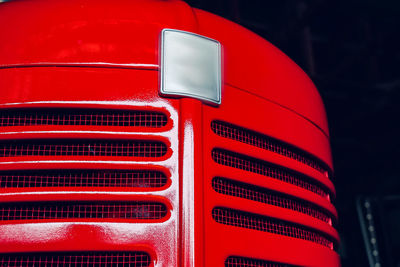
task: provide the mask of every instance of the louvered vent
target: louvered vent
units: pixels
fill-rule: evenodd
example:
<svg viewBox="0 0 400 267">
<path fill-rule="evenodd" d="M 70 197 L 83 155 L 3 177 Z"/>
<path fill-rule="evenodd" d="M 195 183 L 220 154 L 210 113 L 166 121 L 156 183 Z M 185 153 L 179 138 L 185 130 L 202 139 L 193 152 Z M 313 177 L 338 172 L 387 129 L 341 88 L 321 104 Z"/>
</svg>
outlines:
<svg viewBox="0 0 400 267">
<path fill-rule="evenodd" d="M 159 128 L 165 126 L 168 120 L 167 116 L 163 113 L 155 111 L 147 111 L 135 110 L 131 111 L 127 110 L 116 110 L 82 109 L 71 108 L 65 109 L 26 109 L 0 110 L 0 127 L 19 126 L 39 126 L 52 125 L 85 126 L 113 126 L 136 127 L 146 127 Z"/>
<path fill-rule="evenodd" d="M 68 170 L 40 170 L 38 171 L 16 171 L 0 172 L 0 188 L 29 188 L 52 187 L 114 187 L 137 188 L 157 188 L 165 186 L 168 180 L 165 174 L 161 172 L 152 170 Z"/>
<path fill-rule="evenodd" d="M 4 203 L 0 204 L 0 221 L 19 220 L 33 220 L 62 219 L 64 220 L 73 219 L 140 219 L 156 220 L 166 217 L 168 211 L 165 205 L 160 203 L 142 202 L 97 202 L 93 203 L 83 202 L 36 202 L 32 203 Z"/>
<path fill-rule="evenodd" d="M 215 221 L 219 223 L 239 227 L 261 231 L 306 240 L 334 249 L 334 242 L 329 238 L 315 231 L 296 224 L 285 221 L 256 214 L 225 208 L 216 207 L 212 211 L 212 215 Z"/>
<path fill-rule="evenodd" d="M 249 184 L 237 182 L 226 178 L 217 177 L 212 180 L 212 185 L 215 191 L 222 194 L 243 198 L 263 203 L 297 211 L 308 215 L 314 217 L 327 223 L 331 223 L 332 219 L 330 215 L 323 211 L 321 209 L 310 203 L 299 199 L 296 199 L 285 194 L 280 193 L 270 190 Z"/>
<path fill-rule="evenodd" d="M 11 157 L 34 156 L 99 156 L 132 157 L 151 157 L 149 158 L 161 157 L 165 155 L 167 151 L 167 146 L 163 143 L 158 141 L 136 140 L 129 141 L 87 140 L 57 140 L 49 139 L 47 140 L 30 140 L 4 141 L 0 142 L 0 157 Z"/>
<path fill-rule="evenodd" d="M 130 267 L 145 267 L 150 266 L 151 262 L 150 255 L 144 252 L 71 252 L 69 253 L 55 252 L 53 253 L 34 253 L 12 254 L 0 254 L 0 266 L 17 267 L 57 267 L 66 266 L 70 267 L 87 266 L 107 266 Z"/>
<path fill-rule="evenodd" d="M 177 206 L 176 199 L 169 196 L 177 194 L 178 187 L 173 182 L 171 176 L 176 167 L 174 162 L 164 163 L 173 153 L 170 143 L 177 144 L 178 140 L 172 119 L 164 108 L 152 107 L 129 107 L 122 105 L 117 109 L 109 109 L 99 103 L 98 108 L 77 108 L 76 104 L 37 108 L 0 108 L 0 130 L 4 135 L 0 142 L 0 160 L 3 164 L 0 171 L 0 191 L 2 198 L 0 205 L 0 222 L 11 229 L 7 242 L 11 247 L 6 251 L 18 251 L 26 249 L 27 252 L 0 254 L 0 266 L 134 266 L 141 267 L 154 266 L 153 254 L 137 251 L 112 251 L 122 237 L 127 247 L 142 246 L 138 240 L 148 239 L 148 244 L 159 243 L 163 252 L 176 253 L 176 248 L 168 247 L 168 242 L 164 242 L 163 232 L 177 226 L 176 217 L 171 215 L 170 207 Z M 102 235 L 102 230 L 110 227 L 114 229 L 128 228 L 135 232 L 136 237 L 126 239 L 123 233 L 114 232 L 115 238 L 94 241 L 83 246 L 85 251 L 74 251 L 48 252 L 47 240 L 61 242 L 59 247 L 68 241 L 60 238 L 58 231 L 53 231 L 59 222 L 65 225 L 84 224 L 86 230 L 95 235 Z M 41 242 L 35 242 L 35 252 L 29 247 L 19 246 L 26 241 L 22 237 L 11 233 L 18 232 L 20 225 L 28 223 L 36 230 L 37 225 L 46 225 L 46 239 Z M 87 237 L 79 235 L 77 228 L 71 227 L 71 233 L 78 242 Z M 156 251 L 160 249 L 149 245 L 146 250 Z M 176 259 L 161 259 L 168 265 Z M 107 251 L 95 252 L 98 247 L 103 247 Z M 30 239 L 25 244 L 32 244 Z"/>
<path fill-rule="evenodd" d="M 212 149 L 212 158 L 216 163 L 235 168 L 247 171 L 265 176 L 283 181 L 305 189 L 315 193 L 323 197 L 328 198 L 329 193 L 326 189 L 322 188 L 322 185 L 318 184 L 312 180 L 302 175 L 273 164 L 264 161 L 239 154 L 232 152 L 220 149 Z"/>
<path fill-rule="evenodd" d="M 311 155 L 295 147 L 270 137 L 258 133 L 251 130 L 247 129 L 224 122 L 220 121 L 212 121 L 211 126 L 212 129 L 217 135 L 254 146 L 270 151 L 277 153 L 300 162 L 309 166 L 328 176 L 329 172 L 329 168 L 323 163 L 319 160 Z"/>
<path fill-rule="evenodd" d="M 293 267 L 295 266 L 291 265 L 279 263 L 268 261 L 258 259 L 248 258 L 236 256 L 231 256 L 226 259 L 225 263 L 225 267 Z"/>
</svg>

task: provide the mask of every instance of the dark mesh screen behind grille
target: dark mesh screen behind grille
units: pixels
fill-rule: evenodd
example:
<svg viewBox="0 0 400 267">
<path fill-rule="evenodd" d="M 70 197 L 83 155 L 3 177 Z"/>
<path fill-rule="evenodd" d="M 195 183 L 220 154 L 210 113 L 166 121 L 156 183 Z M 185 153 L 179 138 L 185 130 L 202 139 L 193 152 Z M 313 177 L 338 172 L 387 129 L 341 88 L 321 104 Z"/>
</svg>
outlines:
<svg viewBox="0 0 400 267">
<path fill-rule="evenodd" d="M 311 167 L 328 176 L 329 172 L 327 167 L 322 162 L 303 151 L 273 138 L 257 133 L 256 132 L 227 123 L 219 121 L 214 121 L 210 124 L 212 129 L 217 135 L 234 140 L 248 144 L 267 150 L 271 151 L 298 161 Z"/>
<path fill-rule="evenodd" d="M 214 161 L 220 164 L 231 167 L 255 173 L 276 179 L 298 186 L 315 193 L 323 197 L 328 198 L 328 192 L 319 185 L 312 181 L 312 179 L 306 179 L 306 177 L 287 170 L 278 166 L 256 159 L 242 155 L 227 151 L 219 149 L 212 149 L 212 157 Z"/>
<path fill-rule="evenodd" d="M 303 201 L 299 199 L 295 199 L 285 195 L 269 190 L 259 187 L 248 184 L 238 182 L 228 179 L 217 177 L 212 180 L 212 185 L 215 191 L 222 194 L 234 196 L 268 204 L 278 206 L 284 208 L 289 209 L 303 213 L 321 220 L 328 223 L 331 222 L 331 217 L 321 210 L 310 203 Z"/>
<path fill-rule="evenodd" d="M 236 256 L 231 256 L 226 259 L 225 263 L 225 267 L 291 267 L 294 265 L 291 265 L 279 263 L 268 261 L 258 259 L 248 258 Z"/>
<path fill-rule="evenodd" d="M 17 267 L 55 267 L 66 266 L 70 267 L 87 266 L 110 266 L 133 267 L 145 267 L 149 266 L 151 262 L 150 255 L 144 252 L 75 252 L 65 253 L 61 252 L 55 253 L 35 253 L 13 254 L 0 254 L 0 266 Z"/>
<path fill-rule="evenodd" d="M 264 216 L 259 215 L 225 208 L 214 208 L 212 211 L 212 215 L 215 221 L 219 223 L 239 227 L 261 231 L 297 238 L 310 241 L 334 249 L 334 243 L 326 237 L 314 231 L 305 229 L 304 227 L 288 222 L 279 220 Z"/>
<path fill-rule="evenodd" d="M 16 141 L 6 141 L 0 142 L 0 157 L 33 156 L 111 156 L 134 157 L 160 157 L 165 155 L 167 151 L 167 147 L 164 143 L 156 141 L 144 141 L 140 140 L 124 141 L 107 141 L 101 140 L 97 141 L 89 140 L 20 140 Z"/>
<path fill-rule="evenodd" d="M 160 112 L 150 111 L 133 111 L 84 109 L 73 109 L 30 109 L 0 110 L 0 127 L 11 126 L 35 126 L 54 125 L 87 126 L 126 126 L 130 127 L 134 126 L 139 127 L 162 127 L 166 125 L 168 119 L 166 115 Z"/>
<path fill-rule="evenodd" d="M 57 170 L 51 171 L 42 170 L 38 171 L 26 171 L 0 172 L 0 188 L 20 188 L 43 187 L 110 187 L 143 188 L 154 188 L 164 186 L 167 182 L 167 178 L 164 173 L 158 171 L 148 170 L 71 170 Z"/>
<path fill-rule="evenodd" d="M 161 219 L 167 215 L 167 209 L 165 205 L 160 203 L 138 202 L 108 202 L 98 203 L 76 202 L 69 203 L 67 202 L 37 202 L 33 203 L 6 203 L 0 204 L 0 221 L 15 220 L 29 220 L 52 219 Z"/>
</svg>

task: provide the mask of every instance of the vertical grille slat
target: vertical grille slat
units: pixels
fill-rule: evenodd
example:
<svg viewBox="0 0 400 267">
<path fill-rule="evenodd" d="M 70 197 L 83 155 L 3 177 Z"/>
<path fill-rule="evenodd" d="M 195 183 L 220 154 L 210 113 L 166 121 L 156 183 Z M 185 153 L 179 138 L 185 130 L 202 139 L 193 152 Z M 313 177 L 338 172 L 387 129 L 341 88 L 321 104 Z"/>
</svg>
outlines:
<svg viewBox="0 0 400 267">
<path fill-rule="evenodd" d="M 50 108 L 40 109 L 30 108 L 32 109 L 16 109 L 0 110 L 0 127 L 23 126 L 109 126 L 132 127 L 143 127 L 160 128 L 166 126 L 168 118 L 164 113 L 156 111 L 132 110 L 110 110 L 94 109 L 60 108 L 54 109 Z"/>
<path fill-rule="evenodd" d="M 146 267 L 151 265 L 151 258 L 148 253 L 137 251 L 132 252 L 59 252 L 47 253 L 43 252 L 39 253 L 26 253 L 4 254 L 0 254 L 0 266 L 19 267 L 51 267 L 68 266 L 72 267 L 85 266 L 110 266 L 133 267 Z"/>
</svg>

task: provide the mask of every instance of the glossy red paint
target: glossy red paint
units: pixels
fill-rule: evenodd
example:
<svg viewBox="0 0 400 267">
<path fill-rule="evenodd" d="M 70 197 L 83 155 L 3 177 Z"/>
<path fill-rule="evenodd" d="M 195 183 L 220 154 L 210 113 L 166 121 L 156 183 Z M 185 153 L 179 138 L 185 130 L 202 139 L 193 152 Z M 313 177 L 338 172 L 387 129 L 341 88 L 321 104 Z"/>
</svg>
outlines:
<svg viewBox="0 0 400 267">
<path fill-rule="evenodd" d="M 20 0 L 0 4 L 0 34 L 8 39 L 0 43 L 0 110 L 62 109 L 103 110 L 134 110 L 163 112 L 168 118 L 167 124 L 159 128 L 115 126 L 76 126 L 70 125 L 8 126 L 0 127 L 0 141 L 42 140 L 155 140 L 166 143 L 168 152 L 160 158 L 97 156 L 38 156 L 0 157 L 0 171 L 39 170 L 158 170 L 166 174 L 168 183 L 160 188 L 78 187 L 0 188 L 0 203 L 47 201 L 136 201 L 140 200 L 164 203 L 168 208 L 168 216 L 158 221 L 128 221 L 120 219 L 91 219 L 4 221 L 0 223 L 0 253 L 54 251 L 143 251 L 150 254 L 153 266 L 223 266 L 227 257 L 236 256 L 303 266 L 340 266 L 339 258 L 334 249 L 308 240 L 218 223 L 212 218 L 212 209 L 221 207 L 259 215 L 317 233 L 337 245 L 339 241 L 338 233 L 334 228 L 338 215 L 331 201 L 336 196 L 332 181 L 323 173 L 295 159 L 254 146 L 217 135 L 211 130 L 211 121 L 223 121 L 284 142 L 323 162 L 332 174 L 333 169 L 325 111 L 320 97 L 311 81 L 294 63 L 269 43 L 238 25 L 203 11 L 191 8 L 182 1 L 130 0 L 107 1 L 77 0 L 66 1 Z M 190 98 L 165 98 L 158 94 L 159 77 L 158 68 L 159 36 L 164 27 L 193 32 L 218 40 L 223 48 L 223 74 L 224 82 L 221 106 L 215 107 Z M 251 184 L 311 205 L 331 215 L 333 225 L 300 212 L 273 205 L 218 193 L 212 187 L 213 177 L 222 177 Z M 279 179 L 248 171 L 219 164 L 212 159 L 213 149 L 222 149 L 284 170 L 329 192 L 327 197 Z"/>
<path fill-rule="evenodd" d="M 88 169 L 105 169 L 109 170 L 140 169 L 160 170 L 167 173 L 170 181 L 165 187 L 158 190 L 134 190 L 127 188 L 92 188 L 88 187 L 74 188 L 47 188 L 1 189 L 1 200 L 7 202 L 17 201 L 32 202 L 40 200 L 82 200 L 101 201 L 113 199 L 126 200 L 140 199 L 159 200 L 170 208 L 168 217 L 160 221 L 148 223 L 144 221 L 132 222 L 121 220 L 77 220 L 22 222 L 14 224 L 7 222 L 0 225 L 1 238 L 0 250 L 4 252 L 61 251 L 144 251 L 150 254 L 155 265 L 160 266 L 174 266 L 178 264 L 179 230 L 179 171 L 180 167 L 178 134 L 179 130 L 179 101 L 159 98 L 157 92 L 158 75 L 156 71 L 110 68 L 99 68 L 40 67 L 36 68 L 8 68 L 0 70 L 2 88 L 7 88 L 2 95 L 2 109 L 59 108 L 77 108 L 85 110 L 96 109 L 149 110 L 161 111 L 168 115 L 169 121 L 165 127 L 145 130 L 141 127 L 75 126 L 55 126 L 1 127 L 1 140 L 40 139 L 65 139 L 76 140 L 80 139 L 125 140 L 142 139 L 163 141 L 169 147 L 167 155 L 157 159 L 117 157 L 67 157 L 63 156 L 55 157 L 42 156 L 5 158 L 1 158 L 0 169 L 9 171 L 16 170 L 49 169 L 53 170 Z M 126 84 L 139 86 L 134 89 Z"/>
</svg>

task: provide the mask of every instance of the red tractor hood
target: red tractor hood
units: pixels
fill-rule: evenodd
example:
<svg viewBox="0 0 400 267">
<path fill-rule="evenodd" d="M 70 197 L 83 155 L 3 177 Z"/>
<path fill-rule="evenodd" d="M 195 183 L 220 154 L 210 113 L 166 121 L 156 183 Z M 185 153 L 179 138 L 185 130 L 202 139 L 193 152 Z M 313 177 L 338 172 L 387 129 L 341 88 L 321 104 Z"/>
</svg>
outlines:
<svg viewBox="0 0 400 267">
<path fill-rule="evenodd" d="M 328 136 L 328 128 L 324 107 L 319 94 L 310 79 L 297 65 L 275 47 L 263 39 L 234 23 L 200 10 L 193 9 L 183 2 L 176 0 L 166 1 L 158 0 L 120 0 L 116 1 L 90 0 L 51 1 L 41 0 L 20 0 L 0 4 L 0 31 L 2 38 L 0 45 L 0 68 L 18 67 L 84 65 L 98 67 L 119 67 L 149 69 L 156 70 L 159 64 L 159 39 L 162 28 L 170 28 L 193 32 L 218 40 L 223 47 L 223 75 L 224 83 L 249 92 L 291 110 L 311 122 Z M 268 116 L 268 114 L 255 114 L 255 116 Z"/>
</svg>

